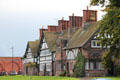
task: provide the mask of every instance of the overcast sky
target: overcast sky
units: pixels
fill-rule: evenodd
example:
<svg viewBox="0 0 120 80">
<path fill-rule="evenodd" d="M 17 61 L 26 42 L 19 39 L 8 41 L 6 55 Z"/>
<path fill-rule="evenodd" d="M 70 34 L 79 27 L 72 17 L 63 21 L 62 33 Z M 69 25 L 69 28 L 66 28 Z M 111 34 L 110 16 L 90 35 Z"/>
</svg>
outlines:
<svg viewBox="0 0 120 80">
<path fill-rule="evenodd" d="M 68 19 L 68 16 L 72 15 L 72 13 L 73 13 L 78 16 L 82 16 L 83 14 L 82 10 L 85 9 L 86 9 L 87 4 L 89 7 L 89 9 L 96 10 L 98 10 L 98 20 L 100 20 L 104 14 L 104 13 L 99 10 L 101 10 L 100 7 L 91 7 L 89 6 L 90 0 L 0 0 L 0 56 L 11 56 L 12 50 L 11 52 L 11 47 L 14 46 L 14 56 L 23 56 L 26 48 L 27 42 L 28 41 L 32 41 L 38 39 L 39 39 L 39 30 L 42 26 L 47 27 L 47 25 L 57 25 L 57 21 L 63 17 L 66 19 Z"/>
</svg>

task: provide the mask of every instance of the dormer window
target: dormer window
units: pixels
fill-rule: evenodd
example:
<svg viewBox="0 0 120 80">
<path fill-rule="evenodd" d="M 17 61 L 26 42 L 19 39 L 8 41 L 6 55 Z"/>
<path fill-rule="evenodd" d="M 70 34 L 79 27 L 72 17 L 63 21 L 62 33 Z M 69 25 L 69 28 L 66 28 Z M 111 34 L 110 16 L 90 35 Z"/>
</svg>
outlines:
<svg viewBox="0 0 120 80">
<path fill-rule="evenodd" d="M 91 47 L 94 48 L 101 48 L 101 46 L 99 42 L 99 40 L 91 40 Z"/>
</svg>

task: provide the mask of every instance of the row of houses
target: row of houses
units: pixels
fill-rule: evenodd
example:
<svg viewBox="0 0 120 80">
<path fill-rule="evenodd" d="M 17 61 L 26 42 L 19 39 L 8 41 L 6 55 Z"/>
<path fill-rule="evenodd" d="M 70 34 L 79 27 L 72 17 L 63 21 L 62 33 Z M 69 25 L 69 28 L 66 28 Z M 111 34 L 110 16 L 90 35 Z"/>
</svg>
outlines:
<svg viewBox="0 0 120 80">
<path fill-rule="evenodd" d="M 97 37 L 100 35 L 96 34 L 99 32 L 99 27 L 100 27 L 97 20 L 97 11 L 95 10 L 90 10 L 89 11 L 88 6 L 86 10 L 83 10 L 83 16 L 75 16 L 73 13 L 72 16 L 69 16 L 69 20 L 64 20 L 64 18 L 63 18 L 60 20 L 58 20 L 58 26 L 50 25 L 49 24 L 48 29 L 43 29 L 45 28 L 40 29 L 40 39 L 35 41 L 30 41 L 28 42 L 24 57 L 23 58 L 24 69 L 26 74 L 28 74 L 30 73 L 27 66 L 25 65 L 28 64 L 30 62 L 32 62 L 36 64 L 30 71 L 31 71 L 33 75 L 50 76 L 57 76 L 66 71 L 67 72 L 68 72 L 70 76 L 73 74 L 73 70 L 75 62 L 75 59 L 80 52 L 84 56 L 86 60 L 85 67 L 85 76 L 104 76 L 106 72 L 102 66 L 101 59 L 101 58 L 104 53 L 106 49 L 107 48 L 102 48 Z"/>
</svg>

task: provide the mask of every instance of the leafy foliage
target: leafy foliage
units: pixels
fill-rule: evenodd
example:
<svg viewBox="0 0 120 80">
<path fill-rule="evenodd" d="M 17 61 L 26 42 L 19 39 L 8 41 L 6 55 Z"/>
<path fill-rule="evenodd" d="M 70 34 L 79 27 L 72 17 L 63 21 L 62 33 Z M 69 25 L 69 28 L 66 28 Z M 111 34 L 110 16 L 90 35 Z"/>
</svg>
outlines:
<svg viewBox="0 0 120 80">
<path fill-rule="evenodd" d="M 120 9 L 115 9 L 111 11 L 108 11 L 108 12 L 103 19 L 102 21 L 101 19 L 100 28 L 100 36 L 101 40 L 100 38 L 102 45 L 102 46 L 106 46 L 106 48 L 109 44 L 110 47 L 108 51 L 109 55 L 111 56 L 115 56 L 117 58 L 120 54 L 120 16 L 119 18 L 120 13 Z"/>
<path fill-rule="evenodd" d="M 105 74 L 108 75 L 113 75 L 113 68 L 112 65 L 113 67 L 113 62 L 111 58 L 110 59 L 110 55 L 107 55 L 110 53 L 106 52 L 102 58 L 102 63 L 104 68 L 107 69 L 107 70 L 109 74 Z"/>
<path fill-rule="evenodd" d="M 120 53 L 120 3 L 119 5 L 120 1 L 120 0 L 91 0 L 91 5 L 100 5 L 105 6 L 105 10 L 107 13 L 103 18 L 100 23 L 100 37 L 99 37 L 101 41 L 102 46 L 107 48 L 107 46 L 110 46 L 106 52 L 103 57 L 103 62 L 104 66 L 108 71 L 113 72 L 114 66 L 119 64 L 114 63 L 118 60 L 116 59 L 119 59 Z"/>
<path fill-rule="evenodd" d="M 78 56 L 76 58 L 76 62 L 74 66 L 73 72 L 73 76 L 76 77 L 84 77 L 85 75 L 85 57 L 83 56 L 81 50 L 78 54 Z"/>
<path fill-rule="evenodd" d="M 116 72 L 118 73 L 118 76 L 120 76 L 120 64 L 118 64 L 116 68 Z"/>
<path fill-rule="evenodd" d="M 26 67 L 35 67 L 37 65 L 35 63 L 31 62 L 30 62 L 26 64 Z"/>
<path fill-rule="evenodd" d="M 119 5 L 120 1 L 120 0 L 91 0 L 91 5 L 95 5 L 93 6 L 98 5 L 100 5 L 105 6 L 106 4 L 106 7 L 112 8 L 116 7 L 120 7 L 120 3 Z"/>
</svg>

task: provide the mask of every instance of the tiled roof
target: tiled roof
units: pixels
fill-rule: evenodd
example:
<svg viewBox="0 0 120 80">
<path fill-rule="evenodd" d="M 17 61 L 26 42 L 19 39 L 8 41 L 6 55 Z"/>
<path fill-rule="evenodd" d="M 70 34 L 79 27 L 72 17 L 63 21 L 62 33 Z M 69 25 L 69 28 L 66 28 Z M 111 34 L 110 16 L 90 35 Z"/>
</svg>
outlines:
<svg viewBox="0 0 120 80">
<path fill-rule="evenodd" d="M 46 42 L 51 51 L 56 51 L 56 41 L 58 37 L 58 33 L 54 32 L 50 32 L 44 31 L 44 34 Z"/>
<path fill-rule="evenodd" d="M 39 47 L 39 42 L 41 41 L 37 40 L 33 42 L 28 42 L 29 44 L 30 50 L 31 48 L 32 56 L 37 56 L 37 52 Z"/>
<path fill-rule="evenodd" d="M 99 28 L 98 23 L 92 23 L 89 25 L 87 25 L 87 28 L 83 30 L 83 28 L 79 28 L 73 35 L 69 42 L 68 41 L 68 45 L 66 49 L 74 48 L 78 47 L 82 47 L 90 38 L 98 29 Z"/>
<path fill-rule="evenodd" d="M 37 40 L 35 41 L 28 41 L 27 48 L 25 52 L 24 58 L 26 56 L 28 48 L 30 48 L 32 53 L 32 56 L 37 56 L 37 52 L 39 47 L 39 42 L 41 41 Z"/>
</svg>

